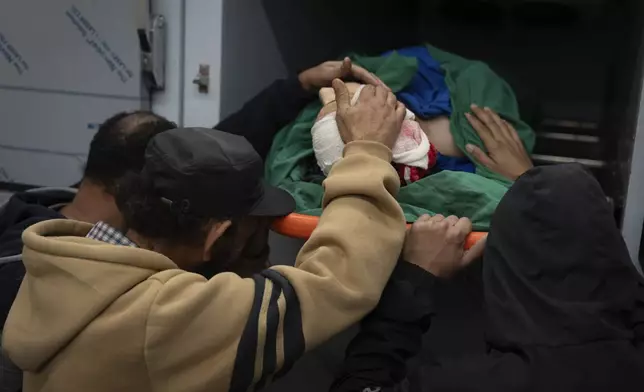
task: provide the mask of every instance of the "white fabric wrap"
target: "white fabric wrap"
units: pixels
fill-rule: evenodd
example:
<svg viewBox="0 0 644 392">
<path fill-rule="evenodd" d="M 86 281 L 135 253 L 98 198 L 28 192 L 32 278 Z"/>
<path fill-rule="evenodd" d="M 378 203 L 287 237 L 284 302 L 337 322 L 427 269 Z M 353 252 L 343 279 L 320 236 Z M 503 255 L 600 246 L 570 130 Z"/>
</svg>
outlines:
<svg viewBox="0 0 644 392">
<path fill-rule="evenodd" d="M 400 164 L 427 169 L 429 164 L 428 153 L 430 149 L 430 144 L 426 135 L 415 120 L 415 115 L 407 109 L 401 132 L 392 150 L 393 154 L 393 162 Z M 318 165 L 324 174 L 328 175 L 334 163 L 342 158 L 344 144 L 340 135 L 336 120 L 336 112 L 327 115 L 315 122 L 311 130 L 313 148 Z M 351 101 L 351 106 L 355 105 L 364 86 L 363 84 L 357 90 Z"/>
</svg>

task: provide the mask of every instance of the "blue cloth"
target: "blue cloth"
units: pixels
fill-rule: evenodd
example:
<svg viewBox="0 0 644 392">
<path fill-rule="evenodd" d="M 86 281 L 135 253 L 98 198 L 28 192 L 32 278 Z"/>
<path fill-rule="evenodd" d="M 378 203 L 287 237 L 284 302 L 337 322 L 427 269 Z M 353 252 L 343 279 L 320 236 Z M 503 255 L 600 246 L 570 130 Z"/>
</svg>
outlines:
<svg viewBox="0 0 644 392">
<path fill-rule="evenodd" d="M 419 117 L 425 119 L 431 118 L 443 115 L 450 115 L 452 111 L 450 99 L 450 93 L 445 81 L 445 75 L 440 65 L 430 54 L 426 47 L 422 46 L 417 46 L 395 50 L 399 55 L 416 58 L 418 62 L 418 71 L 409 84 L 397 94 L 399 100 L 403 102 L 407 107 Z M 393 51 L 383 54 L 386 56 L 392 53 Z"/>
<path fill-rule="evenodd" d="M 398 99 L 404 103 L 416 116 L 425 119 L 437 117 L 442 115 L 449 116 L 452 112 L 449 90 L 445 81 L 445 75 L 440 65 L 430 54 L 425 46 L 417 46 L 395 50 L 399 55 L 416 58 L 418 63 L 418 71 L 409 84 L 397 94 Z M 445 156 L 438 153 L 435 167 L 440 170 L 460 171 L 474 173 L 475 165 L 467 158 L 457 158 Z M 390 51 L 383 55 L 386 56 L 394 52 Z"/>
<path fill-rule="evenodd" d="M 468 158 L 464 157 L 461 158 L 455 157 L 444 156 L 437 152 L 437 158 L 435 167 L 442 171 L 443 170 L 459 171 L 464 172 L 475 173 L 475 166 Z"/>
</svg>

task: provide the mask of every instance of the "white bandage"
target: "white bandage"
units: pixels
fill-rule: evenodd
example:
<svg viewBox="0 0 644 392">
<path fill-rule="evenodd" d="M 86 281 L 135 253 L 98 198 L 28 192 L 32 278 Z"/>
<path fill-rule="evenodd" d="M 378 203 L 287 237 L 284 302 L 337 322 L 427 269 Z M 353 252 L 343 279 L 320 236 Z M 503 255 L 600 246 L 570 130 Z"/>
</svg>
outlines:
<svg viewBox="0 0 644 392">
<path fill-rule="evenodd" d="M 426 135 L 415 120 L 415 115 L 408 109 L 402 126 L 401 133 L 392 150 L 393 154 L 393 162 L 405 165 L 427 169 L 429 164 L 428 154 L 430 149 L 430 144 Z M 311 130 L 313 148 L 318 165 L 324 174 L 328 175 L 334 163 L 342 158 L 344 144 L 340 135 L 336 120 L 336 113 L 334 112 L 323 117 L 314 124 Z M 351 101 L 351 106 L 355 105 L 364 86 L 359 87 Z"/>
</svg>

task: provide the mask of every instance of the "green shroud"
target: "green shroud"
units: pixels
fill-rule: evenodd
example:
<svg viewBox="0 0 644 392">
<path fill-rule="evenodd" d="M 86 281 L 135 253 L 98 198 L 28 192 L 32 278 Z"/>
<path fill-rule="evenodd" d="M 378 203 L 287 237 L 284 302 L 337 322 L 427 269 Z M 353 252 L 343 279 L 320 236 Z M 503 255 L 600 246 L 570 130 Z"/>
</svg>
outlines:
<svg viewBox="0 0 644 392">
<path fill-rule="evenodd" d="M 470 157 L 476 164 L 476 174 L 452 171 L 443 171 L 401 188 L 397 198 L 409 223 L 426 213 L 452 215 L 471 218 L 475 230 L 487 230 L 494 210 L 511 183 L 477 163 Z M 450 91 L 452 108 L 451 129 L 456 145 L 463 151 L 468 143 L 484 147 L 482 142 L 463 114 L 469 111 L 472 103 L 489 107 L 496 111 L 516 128 L 528 151 L 532 151 L 535 139 L 534 133 L 527 124 L 520 120 L 516 98 L 510 86 L 483 63 L 465 59 L 427 45 L 431 55 L 440 63 L 446 74 L 446 83 Z M 317 167 L 310 132 L 321 106 L 318 101 L 306 107 L 292 123 L 281 130 L 276 136 L 266 162 L 266 177 L 268 182 L 288 191 L 295 198 L 297 212 L 309 215 L 320 215 L 323 192 L 322 182 L 324 177 Z M 373 57 L 351 56 L 354 62 L 374 73 L 395 92 L 402 90 L 412 79 L 417 69 L 416 58 L 400 56 L 395 52 L 387 57 Z"/>
</svg>

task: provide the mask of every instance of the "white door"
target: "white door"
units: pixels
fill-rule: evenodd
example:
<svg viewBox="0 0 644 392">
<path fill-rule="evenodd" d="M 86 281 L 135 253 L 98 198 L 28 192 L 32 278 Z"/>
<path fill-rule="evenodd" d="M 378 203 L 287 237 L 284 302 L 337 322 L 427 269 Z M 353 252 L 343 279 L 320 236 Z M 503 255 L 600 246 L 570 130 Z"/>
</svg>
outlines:
<svg viewBox="0 0 644 392">
<path fill-rule="evenodd" d="M 136 30 L 147 26 L 149 15 L 146 0 L 0 0 L 0 181 L 43 186 L 58 186 L 69 185 L 80 180 L 90 141 L 101 121 L 118 112 L 149 107 L 149 95 L 142 84 L 141 67 L 141 48 Z"/>
</svg>

